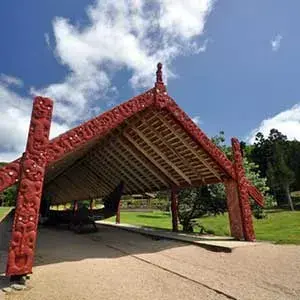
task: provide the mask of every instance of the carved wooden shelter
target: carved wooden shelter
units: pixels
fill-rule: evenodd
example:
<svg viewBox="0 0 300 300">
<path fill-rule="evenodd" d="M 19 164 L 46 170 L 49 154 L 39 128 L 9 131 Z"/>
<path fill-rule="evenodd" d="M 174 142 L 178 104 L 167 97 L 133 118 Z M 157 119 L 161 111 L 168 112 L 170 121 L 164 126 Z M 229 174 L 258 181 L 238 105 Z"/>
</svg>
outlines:
<svg viewBox="0 0 300 300">
<path fill-rule="evenodd" d="M 82 124 L 51 140 L 48 140 L 53 103 L 49 98 L 35 97 L 27 145 L 23 156 L 0 169 L 0 191 L 14 184 L 18 183 L 18 196 L 7 267 L 7 276 L 31 274 L 35 248 L 41 195 L 51 195 L 52 204 L 60 204 L 103 197 L 113 191 L 120 182 L 124 183 L 123 194 L 135 194 L 165 190 L 171 190 L 172 223 L 173 230 L 177 230 L 177 193 L 179 189 L 221 182 L 225 183 L 231 233 L 234 238 L 255 241 L 249 197 L 252 197 L 259 205 L 263 206 L 263 198 L 259 191 L 246 179 L 243 167 L 240 146 L 237 139 L 232 139 L 234 162 L 230 161 L 210 140 L 168 94 L 162 79 L 162 65 L 158 64 L 155 86 L 144 93 Z"/>
</svg>

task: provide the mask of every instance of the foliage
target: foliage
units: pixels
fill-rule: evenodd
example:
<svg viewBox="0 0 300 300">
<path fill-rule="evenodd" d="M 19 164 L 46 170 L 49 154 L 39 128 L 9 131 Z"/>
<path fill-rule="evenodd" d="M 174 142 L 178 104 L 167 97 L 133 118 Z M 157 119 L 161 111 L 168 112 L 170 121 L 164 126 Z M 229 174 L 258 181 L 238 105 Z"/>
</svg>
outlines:
<svg viewBox="0 0 300 300">
<path fill-rule="evenodd" d="M 258 170 L 258 166 L 254 163 L 249 161 L 245 156 L 243 160 L 246 176 L 261 193 L 263 194 L 265 202 L 265 207 L 268 208 L 274 206 L 274 198 L 269 193 L 270 188 L 268 187 L 266 178 L 260 176 L 260 174 Z M 251 199 L 251 205 L 253 214 L 255 218 L 260 219 L 265 218 L 266 216 L 264 209 L 259 206 Z"/>
<path fill-rule="evenodd" d="M 178 194 L 178 215 L 180 224 L 183 226 L 183 232 L 193 232 L 193 228 L 196 224 L 192 219 L 198 218 L 206 213 L 205 201 L 204 199 L 209 196 L 205 193 L 205 189 L 202 187 L 198 188 L 189 188 L 181 190 Z"/>
<path fill-rule="evenodd" d="M 126 209 L 140 209 L 138 208 L 147 209 L 168 210 L 169 206 L 169 199 L 165 198 L 166 199 L 162 198 L 161 199 L 157 198 L 149 200 L 141 199 L 137 199 L 127 198 L 126 200 L 124 199 L 121 200 L 121 208 Z"/>
<path fill-rule="evenodd" d="M 16 204 L 17 188 L 15 185 L 8 188 L 2 192 L 0 194 L 0 206 L 15 206 Z"/>
<path fill-rule="evenodd" d="M 300 150 L 299 143 L 295 141 L 291 143 L 287 141 L 287 137 L 275 129 L 272 129 L 268 137 L 266 139 L 261 132 L 257 134 L 255 143 L 250 155 L 251 160 L 256 163 L 259 167 L 261 174 L 266 177 L 272 193 L 276 198 L 278 203 L 281 204 L 287 201 L 289 204 L 291 209 L 293 210 L 293 203 L 290 194 L 290 189 L 294 181 L 299 180 L 293 171 L 300 164 L 300 157 L 299 153 L 295 153 L 295 150 Z M 296 174 L 300 174 L 299 170 Z"/>
<path fill-rule="evenodd" d="M 13 186 L 8 188 L 2 192 L 0 192 L 0 206 L 14 206 L 16 205 L 16 201 L 17 187 L 15 186 Z M 0 168 L 6 165 L 8 163 L 0 162 Z"/>
</svg>

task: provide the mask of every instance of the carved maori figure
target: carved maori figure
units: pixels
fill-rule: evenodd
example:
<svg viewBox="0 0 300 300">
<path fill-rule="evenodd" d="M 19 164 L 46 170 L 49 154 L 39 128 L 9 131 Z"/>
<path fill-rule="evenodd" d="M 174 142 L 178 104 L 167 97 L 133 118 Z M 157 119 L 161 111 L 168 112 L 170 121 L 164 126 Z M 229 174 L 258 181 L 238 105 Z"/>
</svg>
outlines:
<svg viewBox="0 0 300 300">
<path fill-rule="evenodd" d="M 7 268 L 6 272 L 8 276 L 17 275 L 24 275 L 32 272 L 32 268 L 37 231 L 40 203 L 43 185 L 46 163 L 47 163 L 46 152 L 48 144 L 53 104 L 49 98 L 36 97 L 34 101 L 32 114 L 26 149 L 22 159 L 19 163 L 21 165 L 19 186 L 18 188 L 17 203 L 8 258 Z"/>
<path fill-rule="evenodd" d="M 236 138 L 232 138 L 231 143 L 232 141 L 232 146 L 234 158 L 234 163 L 236 175 L 238 186 L 240 205 L 241 211 L 244 236 L 247 241 L 255 241 L 255 235 L 253 225 L 252 216 L 249 198 L 247 180 L 245 175 L 245 171 L 243 165 L 243 160 L 240 147 L 240 143 Z"/>
</svg>

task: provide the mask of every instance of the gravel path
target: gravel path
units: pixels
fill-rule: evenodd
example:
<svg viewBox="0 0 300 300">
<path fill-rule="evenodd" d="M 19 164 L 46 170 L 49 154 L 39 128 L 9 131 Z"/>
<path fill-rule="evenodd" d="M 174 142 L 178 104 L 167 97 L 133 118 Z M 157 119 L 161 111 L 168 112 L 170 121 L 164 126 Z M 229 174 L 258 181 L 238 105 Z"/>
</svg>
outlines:
<svg viewBox="0 0 300 300">
<path fill-rule="evenodd" d="M 199 247 L 166 240 L 155 240 L 136 234 L 117 229 L 99 226 L 99 233 L 76 235 L 67 231 L 59 231 L 44 229 L 40 230 L 34 271 L 26 291 L 7 294 L 4 298 L 13 300 L 22 299 L 38 300 L 49 299 L 131 299 L 229 299 L 300 299 L 300 246 L 280 246 L 268 244 L 235 249 L 232 253 L 217 253 L 206 250 Z"/>
</svg>

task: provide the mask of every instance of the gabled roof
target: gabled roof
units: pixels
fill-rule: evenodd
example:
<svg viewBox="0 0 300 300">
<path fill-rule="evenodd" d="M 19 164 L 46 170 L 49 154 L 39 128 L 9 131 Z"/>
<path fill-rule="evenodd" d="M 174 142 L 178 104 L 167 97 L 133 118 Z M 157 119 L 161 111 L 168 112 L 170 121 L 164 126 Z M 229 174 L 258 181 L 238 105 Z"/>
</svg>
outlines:
<svg viewBox="0 0 300 300">
<path fill-rule="evenodd" d="M 219 148 L 214 145 L 211 141 L 167 93 L 166 88 L 162 81 L 161 65 L 158 65 L 157 78 L 155 87 L 136 97 L 72 129 L 50 141 L 47 151 L 47 167 L 44 188 L 44 192 L 51 195 L 57 203 L 102 197 L 107 194 L 122 180 L 125 184 L 124 194 L 134 194 L 164 190 L 174 186 L 179 188 L 220 182 L 229 177 L 235 179 L 235 173 L 232 163 Z M 0 191 L 18 181 L 20 166 L 20 158 L 0 170 Z M 262 201 L 262 196 L 249 182 L 249 192 L 258 202 Z"/>
</svg>

